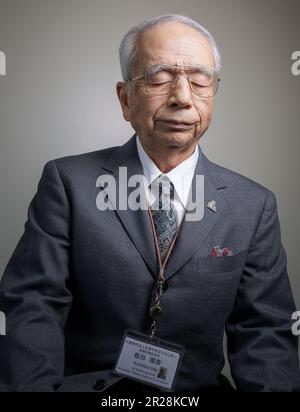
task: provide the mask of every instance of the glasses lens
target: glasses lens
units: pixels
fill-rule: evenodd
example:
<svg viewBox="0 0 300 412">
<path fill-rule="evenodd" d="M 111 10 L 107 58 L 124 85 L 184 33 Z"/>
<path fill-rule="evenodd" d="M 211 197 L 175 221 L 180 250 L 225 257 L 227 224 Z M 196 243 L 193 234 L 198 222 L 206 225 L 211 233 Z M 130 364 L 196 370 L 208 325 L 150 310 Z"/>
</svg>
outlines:
<svg viewBox="0 0 300 412">
<path fill-rule="evenodd" d="M 192 91 L 195 95 L 202 97 L 213 97 L 216 93 L 218 85 L 218 78 L 216 73 L 208 68 L 198 68 L 197 71 L 193 72 L 189 74 L 190 83 Z"/>
<path fill-rule="evenodd" d="M 218 78 L 216 72 L 208 68 L 199 66 L 188 70 L 186 72 L 189 78 L 192 92 L 197 96 L 205 98 L 212 97 L 216 94 L 218 86 Z M 146 72 L 145 79 L 145 85 L 148 93 L 152 95 L 161 95 L 168 94 L 172 91 L 173 85 L 175 86 L 174 80 L 177 74 L 173 69 L 168 67 L 153 71 L 151 69 Z"/>
<path fill-rule="evenodd" d="M 163 94 L 167 94 L 171 91 L 174 78 L 174 74 L 170 71 L 166 70 L 158 70 L 160 71 L 153 72 L 149 71 L 146 75 L 145 78 L 145 82 L 147 90 L 150 94 L 158 95 Z"/>
</svg>

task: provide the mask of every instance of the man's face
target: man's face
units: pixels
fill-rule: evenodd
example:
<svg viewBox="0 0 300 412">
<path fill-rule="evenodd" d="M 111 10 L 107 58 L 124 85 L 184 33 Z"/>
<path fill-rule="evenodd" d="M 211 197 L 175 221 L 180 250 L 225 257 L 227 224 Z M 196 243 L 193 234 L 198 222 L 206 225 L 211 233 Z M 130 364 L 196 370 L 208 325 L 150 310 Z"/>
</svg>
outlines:
<svg viewBox="0 0 300 412">
<path fill-rule="evenodd" d="M 191 92 L 187 78 L 182 73 L 168 95 L 148 95 L 143 78 L 131 81 L 130 95 L 126 94 L 125 83 L 121 82 L 117 83 L 117 91 L 125 120 L 129 121 L 139 136 L 145 148 L 156 151 L 166 148 L 177 150 L 184 150 L 195 145 L 210 125 L 213 105 L 213 98 L 202 99 Z M 214 63 L 211 48 L 208 42 L 199 32 L 188 26 L 178 23 L 170 23 L 162 24 L 147 31 L 140 36 L 138 40 L 132 71 L 132 78 L 144 73 L 146 68 L 154 64 L 168 64 L 180 66 L 199 65 L 207 66 L 214 70 Z"/>
</svg>

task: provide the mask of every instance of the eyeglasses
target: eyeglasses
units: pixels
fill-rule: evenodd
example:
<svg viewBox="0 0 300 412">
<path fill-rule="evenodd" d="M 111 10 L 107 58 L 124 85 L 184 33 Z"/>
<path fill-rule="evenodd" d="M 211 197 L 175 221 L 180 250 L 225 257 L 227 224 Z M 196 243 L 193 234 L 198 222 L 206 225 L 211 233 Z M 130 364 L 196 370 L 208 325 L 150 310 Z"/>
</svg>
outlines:
<svg viewBox="0 0 300 412">
<path fill-rule="evenodd" d="M 143 74 L 137 76 L 130 79 L 129 81 L 132 81 L 140 79 L 144 80 L 146 92 L 151 95 L 165 95 L 170 93 L 175 86 L 178 80 L 179 72 L 184 73 L 184 75 L 187 79 L 189 83 L 191 92 L 195 95 L 201 98 L 208 98 L 212 97 L 216 94 L 220 80 L 217 72 L 209 67 L 200 65 L 188 66 L 182 66 L 163 64 L 156 64 L 148 67 Z"/>
</svg>

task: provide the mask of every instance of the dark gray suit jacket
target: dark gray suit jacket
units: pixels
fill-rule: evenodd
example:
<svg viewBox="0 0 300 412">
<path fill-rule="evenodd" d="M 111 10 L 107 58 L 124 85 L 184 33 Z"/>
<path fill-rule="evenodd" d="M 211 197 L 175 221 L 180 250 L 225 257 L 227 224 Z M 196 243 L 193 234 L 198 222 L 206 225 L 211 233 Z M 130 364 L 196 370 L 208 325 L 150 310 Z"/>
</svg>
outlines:
<svg viewBox="0 0 300 412">
<path fill-rule="evenodd" d="M 147 211 L 114 210 L 98 211 L 95 198 L 101 189 L 96 187 L 96 178 L 102 174 L 114 174 L 118 177 L 118 166 L 128 166 L 128 176 L 142 173 L 134 135 L 125 145 L 84 154 L 71 156 L 50 161 L 46 164 L 35 196 L 30 204 L 24 232 L 6 268 L 0 289 L 0 309 L 7 315 L 7 336 L 0 336 L 0 391 L 93 391 L 93 384 L 100 379 L 104 390 L 120 379 L 111 373 L 124 331 L 128 328 L 146 332 L 149 326 L 149 308 L 151 292 L 158 274 L 158 267 L 152 232 Z M 162 297 L 163 315 L 158 324 L 157 336 L 184 345 L 186 350 L 175 388 L 176 391 L 193 391 L 220 387 L 220 374 L 224 364 L 223 349 L 223 333 L 225 328 L 228 340 L 228 352 L 233 378 L 239 391 L 300 391 L 299 366 L 297 352 L 297 341 L 291 331 L 291 316 L 295 308 L 286 269 L 286 255 L 281 243 L 275 196 L 271 191 L 247 178 L 217 165 L 208 160 L 201 151 L 195 174 L 205 174 L 205 204 L 212 199 L 216 201 L 216 212 L 205 207 L 205 217 L 199 222 L 184 221 L 176 245 L 166 269 L 167 290 Z M 217 245 L 231 249 L 233 256 L 211 257 L 211 250 Z"/>
</svg>

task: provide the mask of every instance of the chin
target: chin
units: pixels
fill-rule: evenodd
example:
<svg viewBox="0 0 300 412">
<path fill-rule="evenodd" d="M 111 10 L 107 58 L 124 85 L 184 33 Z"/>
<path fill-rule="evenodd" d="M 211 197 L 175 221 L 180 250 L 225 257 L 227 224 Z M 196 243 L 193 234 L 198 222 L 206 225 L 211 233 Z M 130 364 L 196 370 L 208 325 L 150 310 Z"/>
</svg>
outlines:
<svg viewBox="0 0 300 412">
<path fill-rule="evenodd" d="M 169 133 L 161 134 L 158 138 L 165 146 L 172 147 L 183 147 L 193 143 L 194 141 L 194 136 L 189 136 L 182 133 L 174 132 L 176 133 Z"/>
</svg>

